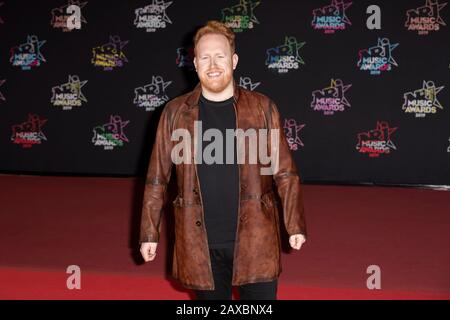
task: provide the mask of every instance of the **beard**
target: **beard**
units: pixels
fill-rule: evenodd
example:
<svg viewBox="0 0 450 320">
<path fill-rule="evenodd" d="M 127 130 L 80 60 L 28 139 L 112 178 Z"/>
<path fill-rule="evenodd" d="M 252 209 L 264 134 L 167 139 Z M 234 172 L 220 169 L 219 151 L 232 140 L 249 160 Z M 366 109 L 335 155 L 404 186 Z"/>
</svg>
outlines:
<svg viewBox="0 0 450 320">
<path fill-rule="evenodd" d="M 233 78 L 232 73 L 222 73 L 222 75 L 216 78 L 209 78 L 206 73 L 203 74 L 198 76 L 201 84 L 203 88 L 211 92 L 215 93 L 219 93 L 225 90 L 229 85 L 232 82 Z"/>
</svg>

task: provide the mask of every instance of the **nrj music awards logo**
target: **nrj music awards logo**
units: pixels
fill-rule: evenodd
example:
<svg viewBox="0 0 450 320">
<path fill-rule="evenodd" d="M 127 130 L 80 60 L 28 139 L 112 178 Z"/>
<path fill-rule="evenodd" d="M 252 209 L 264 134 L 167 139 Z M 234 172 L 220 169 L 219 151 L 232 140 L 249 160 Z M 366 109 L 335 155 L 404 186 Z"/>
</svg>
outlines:
<svg viewBox="0 0 450 320">
<path fill-rule="evenodd" d="M 329 34 L 335 33 L 336 30 L 345 30 L 346 26 L 351 24 L 351 22 L 346 15 L 346 10 L 353 2 L 347 2 L 340 0 L 332 0 L 330 5 L 329 5 L 313 10 L 313 19 L 311 23 L 312 27 L 317 30 L 324 30 L 324 33 Z"/>
<path fill-rule="evenodd" d="M 63 32 L 67 32 L 76 29 L 81 29 L 81 23 L 87 23 L 86 19 L 81 15 L 81 10 L 88 2 L 82 2 L 75 0 L 69 0 L 67 5 L 66 5 L 52 9 L 51 12 L 52 16 L 50 24 L 56 29 L 62 29 Z"/>
<path fill-rule="evenodd" d="M 134 21 L 134 25 L 139 29 L 146 29 L 146 32 L 154 32 L 160 29 L 165 29 L 168 23 L 172 23 L 167 15 L 166 10 L 173 2 L 165 2 L 162 0 L 153 0 L 152 4 L 148 5 L 144 7 L 135 9 L 136 17 Z"/>
<path fill-rule="evenodd" d="M 193 61 L 194 61 L 194 50 L 192 46 L 188 47 L 181 47 L 177 48 L 177 54 L 176 63 L 177 67 L 182 68 L 186 68 L 191 71 L 195 69 Z"/>
<path fill-rule="evenodd" d="M 41 48 L 47 40 L 40 41 L 36 35 L 29 35 L 26 42 L 18 46 L 12 47 L 10 51 L 11 55 L 10 60 L 12 66 L 16 66 L 21 67 L 22 70 L 30 70 L 31 68 L 35 68 L 41 65 L 42 62 L 47 62 L 41 52 Z"/>
<path fill-rule="evenodd" d="M 103 146 L 105 150 L 112 150 L 116 147 L 123 147 L 124 143 L 129 141 L 124 132 L 124 127 L 127 126 L 130 121 L 123 121 L 119 115 L 111 115 L 108 123 L 96 126 L 93 129 L 94 135 L 92 139 L 92 143 L 96 146 Z"/>
<path fill-rule="evenodd" d="M 294 119 L 285 119 L 283 127 L 285 134 L 290 150 L 294 150 L 294 151 L 299 149 L 299 147 L 304 147 L 304 145 L 301 139 L 300 138 L 300 132 L 305 126 L 305 124 L 297 124 L 296 120 Z"/>
<path fill-rule="evenodd" d="M 239 86 L 245 89 L 250 91 L 254 91 L 260 84 L 260 82 L 253 82 L 250 77 L 240 77 L 239 82 Z"/>
<path fill-rule="evenodd" d="M 142 87 L 134 88 L 135 95 L 133 103 L 138 107 L 143 108 L 147 111 L 152 111 L 156 108 L 166 103 L 169 99 L 165 91 L 168 86 L 173 82 L 171 81 L 164 82 L 162 76 L 152 76 L 152 83 L 146 85 Z"/>
<path fill-rule="evenodd" d="M 245 30 L 252 29 L 254 28 L 254 24 L 259 24 L 258 20 L 254 14 L 254 10 L 260 3 L 260 1 L 250 0 L 240 0 L 239 4 L 226 8 L 222 9 L 222 22 L 224 23 L 235 32 L 241 32 Z"/>
<path fill-rule="evenodd" d="M 316 111 L 323 111 L 324 115 L 332 115 L 336 112 L 341 112 L 345 110 L 345 107 L 349 107 L 351 106 L 345 96 L 345 92 L 351 87 L 351 84 L 345 85 L 341 79 L 337 79 L 335 80 L 331 79 L 331 85 L 323 89 L 312 91 L 313 100 L 310 106 Z"/>
<path fill-rule="evenodd" d="M 446 26 L 446 24 L 440 15 L 440 11 L 448 4 L 446 3 L 441 3 L 437 0 L 426 0 L 425 5 L 414 9 L 407 10 L 406 15 L 407 15 L 407 19 L 405 23 L 407 30 L 417 31 L 419 35 L 427 35 L 431 31 L 439 31 L 441 26 Z"/>
<path fill-rule="evenodd" d="M 305 63 L 300 56 L 299 51 L 305 44 L 305 42 L 298 42 L 295 37 L 286 37 L 283 45 L 278 46 L 274 48 L 271 48 L 266 51 L 267 54 L 266 65 L 270 70 L 275 70 L 279 73 L 287 73 L 288 71 L 298 69 L 300 64 L 305 64 Z"/>
<path fill-rule="evenodd" d="M 397 43 L 393 43 L 391 44 L 389 38 L 379 38 L 377 45 L 369 48 L 360 50 L 358 54 L 359 58 L 357 65 L 360 70 L 369 70 L 371 75 L 377 75 L 384 71 L 390 71 L 392 68 L 392 66 L 399 66 L 393 57 L 392 52 L 399 44 Z"/>
<path fill-rule="evenodd" d="M 51 102 L 53 106 L 62 107 L 63 110 L 70 110 L 74 107 L 78 107 L 82 105 L 82 102 L 87 102 L 86 98 L 81 91 L 81 88 L 88 82 L 87 80 L 81 81 L 77 75 L 69 75 L 68 82 L 58 86 L 52 87 L 52 93 Z"/>
<path fill-rule="evenodd" d="M 376 128 L 367 132 L 362 132 L 357 135 L 358 141 L 356 148 L 360 153 L 365 154 L 367 153 L 370 157 L 379 157 L 380 154 L 387 154 L 391 153 L 391 150 L 396 150 L 396 146 L 394 144 L 391 139 L 391 135 L 397 130 L 397 127 L 393 128 L 389 127 L 388 123 L 384 121 L 378 121 Z"/>
<path fill-rule="evenodd" d="M 404 103 L 402 109 L 406 113 L 415 113 L 415 117 L 424 117 L 428 114 L 435 114 L 437 111 L 437 109 L 443 109 L 443 107 L 437 99 L 437 95 L 445 86 L 436 87 L 434 81 L 423 81 L 423 87 L 419 89 L 404 94 Z"/>
<path fill-rule="evenodd" d="M 115 69 L 113 68 L 121 67 L 128 61 L 123 51 L 123 49 L 128 42 L 129 41 L 121 41 L 120 36 L 110 36 L 110 41 L 107 43 L 92 49 L 93 55 L 91 62 L 94 66 L 103 67 L 105 71 L 109 71 Z"/>
<path fill-rule="evenodd" d="M 23 148 L 29 148 L 36 144 L 41 144 L 43 140 L 48 140 L 42 131 L 42 127 L 47 121 L 47 119 L 40 118 L 37 114 L 29 114 L 27 121 L 20 124 L 14 125 L 12 127 L 12 132 L 11 141 L 15 144 L 22 145 Z"/>
</svg>

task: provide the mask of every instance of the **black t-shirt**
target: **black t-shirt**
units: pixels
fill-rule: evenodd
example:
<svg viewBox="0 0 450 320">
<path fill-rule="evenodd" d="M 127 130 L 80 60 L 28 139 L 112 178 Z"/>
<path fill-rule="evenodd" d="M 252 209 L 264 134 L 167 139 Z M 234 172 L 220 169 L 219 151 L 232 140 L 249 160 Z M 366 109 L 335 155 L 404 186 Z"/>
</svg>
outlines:
<svg viewBox="0 0 450 320">
<path fill-rule="evenodd" d="M 239 171 L 237 163 L 236 144 L 236 140 L 235 136 L 228 133 L 228 139 L 226 129 L 235 130 L 236 126 L 235 112 L 233 104 L 233 97 L 221 102 L 217 102 L 208 100 L 201 95 L 199 102 L 199 121 L 202 121 L 202 134 L 204 137 L 206 130 L 213 128 L 218 129 L 221 133 L 223 143 L 217 143 L 218 148 L 222 148 L 223 152 L 222 156 L 219 156 L 214 163 L 210 164 L 205 163 L 205 157 L 208 153 L 213 156 L 217 156 L 216 151 L 211 151 L 216 137 L 214 136 L 208 140 L 202 142 L 202 147 L 198 149 L 202 151 L 202 163 L 196 163 L 200 186 L 205 218 L 205 224 L 210 248 L 221 248 L 234 245 L 236 233 L 239 193 Z M 227 146 L 232 147 L 229 151 L 232 163 L 227 163 Z M 230 150 L 234 150 L 232 156 Z M 203 152 L 207 148 L 206 154 Z"/>
</svg>

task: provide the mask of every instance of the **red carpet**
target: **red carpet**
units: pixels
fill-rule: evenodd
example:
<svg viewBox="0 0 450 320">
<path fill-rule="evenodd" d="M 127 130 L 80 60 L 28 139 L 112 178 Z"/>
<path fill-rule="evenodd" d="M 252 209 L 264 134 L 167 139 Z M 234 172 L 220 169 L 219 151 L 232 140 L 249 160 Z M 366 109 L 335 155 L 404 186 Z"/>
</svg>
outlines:
<svg viewBox="0 0 450 320">
<path fill-rule="evenodd" d="M 171 245 L 170 233 L 164 229 L 156 261 L 142 265 L 136 245 L 143 184 L 135 179 L 17 176 L 1 175 L 0 180 L 1 221 L 0 248 L 0 299 L 189 299 L 191 292 L 182 288 L 167 276 L 170 269 Z M 309 239 L 300 252 L 285 250 L 283 257 L 283 271 L 280 281 L 278 299 L 450 299 L 450 232 L 450 192 L 404 188 L 314 186 L 304 186 Z M 66 268 L 70 265 L 79 265 L 82 273 L 81 290 L 67 290 L 66 285 Z M 366 285 L 368 265 L 378 265 L 381 269 L 381 290 L 367 290 Z M 167 229 L 171 226 L 169 218 Z"/>
<path fill-rule="evenodd" d="M 2 268 L 0 272 L 0 282 L 2 286 L 0 290 L 0 299 L 50 299 L 54 300 L 65 299 L 84 299 L 95 300 L 102 299 L 113 300 L 117 299 L 124 300 L 132 299 L 136 300 L 147 299 L 169 300 L 190 299 L 194 296 L 189 292 L 176 290 L 167 280 L 160 277 L 124 274 L 115 274 L 88 272 L 82 275 L 81 290 L 67 290 L 66 283 L 67 275 L 60 271 Z M 449 299 L 449 294 L 429 293 L 401 292 L 377 290 L 325 288 L 311 288 L 292 285 L 284 283 L 279 286 L 278 299 L 288 300 L 319 299 L 333 299 L 337 300 L 348 299 L 356 300 L 369 299 Z"/>
</svg>

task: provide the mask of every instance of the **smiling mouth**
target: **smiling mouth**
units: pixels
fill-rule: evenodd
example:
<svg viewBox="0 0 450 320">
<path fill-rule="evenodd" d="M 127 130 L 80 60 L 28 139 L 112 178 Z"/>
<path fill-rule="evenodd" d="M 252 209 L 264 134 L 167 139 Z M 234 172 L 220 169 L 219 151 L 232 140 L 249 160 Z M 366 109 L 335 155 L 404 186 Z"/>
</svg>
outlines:
<svg viewBox="0 0 450 320">
<path fill-rule="evenodd" d="M 217 78 L 222 75 L 222 72 L 214 71 L 216 72 L 207 72 L 206 75 L 210 78 Z"/>
</svg>

